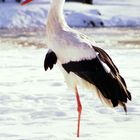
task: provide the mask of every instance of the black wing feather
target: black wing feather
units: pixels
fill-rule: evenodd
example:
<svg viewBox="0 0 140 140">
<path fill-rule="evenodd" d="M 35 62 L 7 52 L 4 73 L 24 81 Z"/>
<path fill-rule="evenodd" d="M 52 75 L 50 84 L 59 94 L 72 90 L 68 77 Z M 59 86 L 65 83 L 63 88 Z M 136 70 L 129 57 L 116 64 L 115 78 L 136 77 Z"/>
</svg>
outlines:
<svg viewBox="0 0 140 140">
<path fill-rule="evenodd" d="M 97 57 L 91 60 L 82 60 L 78 62 L 71 61 L 71 62 L 65 64 L 61 64 L 68 73 L 73 72 L 77 75 L 90 83 L 95 85 L 100 91 L 105 98 L 110 99 L 114 107 L 118 105 L 121 101 L 122 103 L 122 104 L 127 102 L 127 97 L 130 101 L 131 99 L 131 95 L 127 88 L 126 84 L 123 78 L 120 76 L 119 71 L 109 56 L 106 52 L 99 48 L 96 48 L 96 50 L 99 54 Z M 102 61 L 107 64 L 111 71 L 109 72 L 106 71 L 101 61 Z"/>
<path fill-rule="evenodd" d="M 51 50 L 49 50 L 46 55 L 44 61 L 44 68 L 46 72 L 48 68 L 52 69 L 54 64 L 56 64 L 57 60 L 57 57 L 55 53 Z"/>
<path fill-rule="evenodd" d="M 105 63 L 106 63 L 113 73 L 114 74 L 116 75 L 118 80 L 122 83 L 123 86 L 125 86 L 125 88 L 127 91 L 128 99 L 131 100 L 131 98 L 132 98 L 130 93 L 127 89 L 127 86 L 125 81 L 123 77 L 119 74 L 119 70 L 118 69 L 113 62 L 109 55 L 102 49 L 98 47 L 94 47 L 94 46 L 92 47 L 96 50 L 95 51 L 99 53 L 99 56 L 101 60 Z"/>
</svg>

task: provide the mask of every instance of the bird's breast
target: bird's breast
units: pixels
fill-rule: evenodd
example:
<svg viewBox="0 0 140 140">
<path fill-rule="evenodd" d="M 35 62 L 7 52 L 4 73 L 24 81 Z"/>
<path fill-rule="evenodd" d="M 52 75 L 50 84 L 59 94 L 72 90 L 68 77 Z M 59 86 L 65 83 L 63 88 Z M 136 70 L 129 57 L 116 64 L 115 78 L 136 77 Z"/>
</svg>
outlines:
<svg viewBox="0 0 140 140">
<path fill-rule="evenodd" d="M 53 50 L 57 56 L 57 57 L 61 63 L 67 63 L 71 61 L 72 61 L 89 60 L 94 58 L 96 57 L 96 53 L 93 48 L 87 47 L 89 46 L 87 44 L 77 43 L 72 42 L 65 40 L 67 39 L 63 39 L 56 37 L 50 39 L 48 44 L 49 48 Z M 88 46 L 86 47 L 86 45 Z"/>
</svg>

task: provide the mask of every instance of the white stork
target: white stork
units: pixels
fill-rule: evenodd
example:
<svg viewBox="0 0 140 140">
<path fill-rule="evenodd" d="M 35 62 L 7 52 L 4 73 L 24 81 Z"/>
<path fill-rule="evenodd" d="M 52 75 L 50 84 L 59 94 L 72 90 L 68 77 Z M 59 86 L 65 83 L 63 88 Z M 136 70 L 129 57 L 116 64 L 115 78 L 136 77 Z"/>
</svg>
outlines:
<svg viewBox="0 0 140 140">
<path fill-rule="evenodd" d="M 131 95 L 127 88 L 125 81 L 120 74 L 118 69 L 115 65 L 112 60 L 109 56 L 103 49 L 99 48 L 97 44 L 89 39 L 86 35 L 72 29 L 68 26 L 65 20 L 63 12 L 63 8 L 65 0 L 52 0 L 47 19 L 47 26 L 46 24 L 47 32 L 47 43 L 49 50 L 46 55 L 44 62 L 44 66 L 45 70 L 53 68 L 54 64 L 58 64 L 61 70 L 64 75 L 66 82 L 74 91 L 76 95 L 77 102 L 78 118 L 77 137 L 79 137 L 80 127 L 80 122 L 82 107 L 79 96 L 78 92 L 77 85 L 80 85 L 85 88 L 90 89 L 95 89 L 96 87 L 97 94 L 101 101 L 112 107 L 115 107 L 119 105 L 123 107 L 125 112 L 127 112 L 126 104 L 128 99 L 131 100 Z M 31 1 L 32 0 L 25 0 L 23 5 Z"/>
</svg>

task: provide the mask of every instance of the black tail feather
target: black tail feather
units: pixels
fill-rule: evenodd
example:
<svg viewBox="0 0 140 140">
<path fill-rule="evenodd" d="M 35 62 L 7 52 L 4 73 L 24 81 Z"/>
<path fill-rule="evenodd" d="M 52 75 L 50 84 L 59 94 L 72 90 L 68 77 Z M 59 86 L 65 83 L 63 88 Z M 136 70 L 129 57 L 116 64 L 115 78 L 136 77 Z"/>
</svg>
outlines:
<svg viewBox="0 0 140 140">
<path fill-rule="evenodd" d="M 128 97 L 126 99 L 128 98 L 130 101 L 132 99 L 131 94 L 127 89 L 127 86 L 125 81 L 123 77 L 119 74 L 119 70 L 118 69 L 113 62 L 109 55 L 102 49 L 98 47 L 93 46 L 93 47 L 95 50 L 96 51 L 99 53 L 99 57 L 101 60 L 102 61 L 107 64 L 110 69 L 111 69 L 112 75 L 114 75 L 114 77 L 118 78 L 116 79 L 119 84 L 119 86 L 121 87 L 121 91 L 124 93 L 121 95 L 125 96 L 124 95 Z M 126 102 L 126 100 L 124 100 L 126 98 L 122 98 L 124 102 Z"/>
</svg>

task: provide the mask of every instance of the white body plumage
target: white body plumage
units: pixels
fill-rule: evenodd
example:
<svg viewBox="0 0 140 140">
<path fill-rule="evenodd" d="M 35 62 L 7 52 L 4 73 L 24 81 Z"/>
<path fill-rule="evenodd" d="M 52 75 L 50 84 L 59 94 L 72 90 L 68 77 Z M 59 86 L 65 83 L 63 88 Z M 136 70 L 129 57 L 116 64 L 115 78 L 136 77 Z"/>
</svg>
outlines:
<svg viewBox="0 0 140 140">
<path fill-rule="evenodd" d="M 57 61 L 60 68 L 64 75 L 66 83 L 75 90 L 75 87 L 77 84 L 87 88 L 93 90 L 95 86 L 93 85 L 95 84 L 97 89 L 97 93 L 101 100 L 111 107 L 116 106 L 119 104 L 122 105 L 125 109 L 125 103 L 123 102 L 127 102 L 127 95 L 129 99 L 131 99 L 131 95 L 127 89 L 126 84 L 124 80 L 120 75 L 118 70 L 109 56 L 105 51 L 97 47 L 96 48 L 97 44 L 93 41 L 94 40 L 90 41 L 87 36 L 72 29 L 68 26 L 64 18 L 63 12 L 63 8 L 65 0 L 52 0 L 50 9 L 48 14 L 47 23 L 46 28 L 47 26 L 47 41 L 49 49 L 50 49 L 55 53 L 57 57 Z M 97 58 L 98 63 L 94 65 L 90 67 L 86 64 L 85 63 L 82 67 L 86 65 L 90 68 L 89 69 L 87 68 L 84 75 L 82 73 L 82 68 L 76 69 L 77 72 L 74 71 L 76 64 L 71 70 L 68 67 L 64 68 L 63 64 L 70 64 L 68 63 L 74 62 L 78 65 L 85 62 L 86 61 L 88 63 L 92 63 L 89 61 L 96 61 Z M 101 74 L 103 76 L 104 82 L 106 82 L 105 76 L 106 77 L 107 75 L 107 79 L 110 84 L 115 84 L 113 85 L 112 85 L 114 89 L 117 88 L 121 95 L 117 95 L 117 91 L 115 91 L 114 97 L 110 94 L 114 91 L 111 89 L 107 83 L 105 88 L 104 85 L 105 83 L 100 83 L 100 81 L 103 82 L 101 78 Z M 96 72 L 91 74 L 91 73 L 90 69 L 94 69 L 92 68 L 95 67 L 95 69 L 101 69 Z M 111 81 L 110 77 L 111 78 L 115 80 L 116 78 L 116 82 Z M 124 98 L 122 102 L 120 98 Z M 97 66 L 98 64 L 99 63 L 100 66 Z M 108 89 L 106 88 L 110 88 L 107 92 Z M 79 64 L 77 63 L 75 62 L 79 62 Z M 69 73 L 67 70 L 69 69 Z"/>
<path fill-rule="evenodd" d="M 49 49 L 53 50 L 57 56 L 58 60 L 58 64 L 60 69 L 64 75 L 65 79 L 65 81 L 70 88 L 74 90 L 75 90 L 75 85 L 80 85 L 83 87 L 89 88 L 89 87 L 93 89 L 95 87 L 76 75 L 72 72 L 71 72 L 68 74 L 61 65 L 61 64 L 70 62 L 71 61 L 78 61 L 88 59 L 86 60 L 90 59 L 89 60 L 96 57 L 96 53 L 92 47 L 93 42 L 90 41 L 85 35 L 70 28 L 67 24 L 64 19 L 63 12 L 62 13 L 63 8 L 64 0 L 52 0 L 51 6 L 47 20 L 47 26 L 46 24 L 47 30 L 47 41 Z M 60 5 L 62 6 L 57 6 Z"/>
<path fill-rule="evenodd" d="M 52 6 L 50 9 L 47 21 L 47 37 L 48 47 L 53 50 L 56 54 L 58 58 L 58 60 L 62 63 L 66 63 L 70 61 L 77 61 L 87 59 L 91 59 L 96 57 L 96 53 L 92 47 L 91 44 L 90 40 L 84 35 L 70 28 L 69 27 L 65 21 L 62 13 L 62 9 L 59 9 L 57 8 L 61 6 L 57 6 L 60 4 L 62 5 L 64 2 L 64 0 L 53 0 L 52 2 Z M 54 4 L 57 2 L 58 4 L 58 5 Z M 92 43 L 93 45 L 93 42 Z"/>
</svg>

